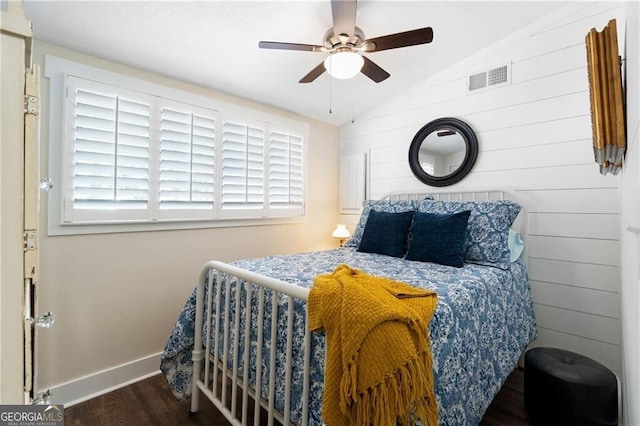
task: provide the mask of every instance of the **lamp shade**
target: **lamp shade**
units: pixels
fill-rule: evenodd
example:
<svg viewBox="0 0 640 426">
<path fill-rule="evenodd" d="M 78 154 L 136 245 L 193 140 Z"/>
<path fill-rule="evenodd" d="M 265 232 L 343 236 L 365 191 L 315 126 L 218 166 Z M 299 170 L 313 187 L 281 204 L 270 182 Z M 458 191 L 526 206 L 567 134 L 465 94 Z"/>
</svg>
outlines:
<svg viewBox="0 0 640 426">
<path fill-rule="evenodd" d="M 353 52 L 338 52 L 331 55 L 325 59 L 324 64 L 325 68 L 331 76 L 340 79 L 348 79 L 353 77 L 359 73 L 364 64 L 364 60 L 361 55 Z"/>
<path fill-rule="evenodd" d="M 332 235 L 334 238 L 343 239 L 349 238 L 351 234 L 350 233 L 346 228 L 347 227 L 343 224 L 338 224 L 336 228 L 333 232 Z"/>
</svg>

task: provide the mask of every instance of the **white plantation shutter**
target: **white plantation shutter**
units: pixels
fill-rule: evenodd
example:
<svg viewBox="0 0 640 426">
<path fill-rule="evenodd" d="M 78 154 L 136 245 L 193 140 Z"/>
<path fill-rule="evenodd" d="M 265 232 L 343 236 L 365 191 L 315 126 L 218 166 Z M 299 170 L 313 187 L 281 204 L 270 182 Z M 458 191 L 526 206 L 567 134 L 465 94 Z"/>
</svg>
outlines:
<svg viewBox="0 0 640 426">
<path fill-rule="evenodd" d="M 186 97 L 180 102 L 162 97 L 162 89 L 153 96 L 140 92 L 136 86 L 127 89 L 67 74 L 64 103 L 64 144 L 62 152 L 61 196 L 52 209 L 62 213 L 55 218 L 59 225 L 91 225 L 90 232 L 99 228 L 92 225 L 130 222 L 143 223 L 276 218 L 304 215 L 304 130 L 293 130 L 280 124 L 272 124 L 255 119 L 261 115 L 254 111 L 246 115 L 234 109 L 228 121 L 221 120 L 226 112 L 213 110 L 207 102 L 199 104 L 203 98 Z M 303 128 L 297 123 L 293 123 L 296 129 Z M 126 231 L 126 224 L 117 229 Z M 179 224 L 176 228 L 192 226 Z"/>
<path fill-rule="evenodd" d="M 114 212 L 120 210 L 148 210 L 149 196 L 150 103 L 139 97 L 123 92 L 116 94 L 107 86 L 69 77 L 68 109 L 69 125 L 72 138 L 70 169 L 73 170 L 65 204 L 65 219 L 82 217 L 82 210 L 97 210 L 105 212 L 104 217 L 117 217 Z M 142 215 L 132 213 L 132 217 L 140 218 Z"/>
<path fill-rule="evenodd" d="M 256 126 L 225 121 L 222 127 L 222 210 L 255 210 L 264 208 L 264 129 Z"/>
<path fill-rule="evenodd" d="M 303 207 L 303 137 L 280 131 L 271 131 L 269 142 L 269 182 L 268 197 L 270 210 L 293 210 L 301 212 Z"/>
<path fill-rule="evenodd" d="M 161 111 L 161 117 L 158 202 L 160 210 L 208 210 L 210 214 L 196 213 L 191 216 L 206 217 L 214 217 L 215 154 L 216 124 L 215 111 L 206 110 L 183 104 L 183 108 L 163 107 Z M 190 216 L 183 212 L 180 216 Z"/>
</svg>

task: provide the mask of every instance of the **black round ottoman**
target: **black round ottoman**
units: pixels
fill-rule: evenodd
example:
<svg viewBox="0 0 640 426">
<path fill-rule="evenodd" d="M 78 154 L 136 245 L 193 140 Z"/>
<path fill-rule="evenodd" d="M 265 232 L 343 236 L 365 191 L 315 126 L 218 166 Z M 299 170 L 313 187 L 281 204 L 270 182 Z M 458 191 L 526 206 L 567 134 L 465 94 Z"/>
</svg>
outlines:
<svg viewBox="0 0 640 426">
<path fill-rule="evenodd" d="M 579 425 L 583 426 L 594 425 L 617 425 L 618 409 L 618 399 L 617 380 L 613 372 L 603 365 L 585 356 L 562 349 L 540 347 L 529 350 L 525 355 L 524 388 L 525 404 L 530 420 L 537 425 Z"/>
</svg>

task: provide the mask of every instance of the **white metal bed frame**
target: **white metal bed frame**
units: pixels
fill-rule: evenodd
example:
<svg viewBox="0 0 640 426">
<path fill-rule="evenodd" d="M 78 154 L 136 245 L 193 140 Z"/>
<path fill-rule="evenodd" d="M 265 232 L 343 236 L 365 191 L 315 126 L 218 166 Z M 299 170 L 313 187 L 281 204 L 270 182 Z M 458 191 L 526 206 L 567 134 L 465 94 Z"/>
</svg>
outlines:
<svg viewBox="0 0 640 426">
<path fill-rule="evenodd" d="M 250 425 L 249 410 L 253 409 L 253 425 L 260 425 L 261 408 L 266 411 L 269 426 L 273 425 L 275 419 L 285 425 L 290 424 L 290 401 L 293 343 L 293 300 L 298 299 L 307 304 L 309 289 L 249 271 L 218 261 L 210 261 L 203 266 L 198 279 L 193 360 L 193 376 L 190 414 L 195 414 L 199 408 L 199 392 L 206 396 L 223 415 L 234 425 Z M 234 278 L 258 286 L 258 315 L 257 348 L 263 348 L 265 333 L 263 323 L 265 302 L 265 289 L 271 290 L 272 312 L 276 312 L 280 296 L 288 298 L 286 347 L 285 390 L 284 412 L 280 413 L 274 408 L 275 392 L 275 364 L 277 345 L 271 345 L 267 401 L 256 395 L 254 389 L 262 389 L 262 351 L 257 351 L 256 373 L 253 383 L 248 383 L 238 373 L 239 360 L 234 358 L 229 366 L 229 353 L 237 354 L 240 343 L 239 338 L 241 291 L 242 286 L 236 285 L 234 317 L 230 320 L 225 320 L 222 333 L 216 332 L 212 340 L 210 331 L 212 314 L 216 324 L 220 324 L 221 285 L 216 286 L 215 302 L 213 298 L 212 282 L 231 282 Z M 393 200 L 419 200 L 430 194 L 437 200 L 478 201 L 500 200 L 505 199 L 520 201 L 515 192 L 508 190 L 481 190 L 437 191 L 389 194 L 382 199 Z M 305 333 L 302 353 L 304 358 L 302 426 L 309 424 L 309 375 L 311 351 L 311 337 L 305 317 Z M 527 227 L 527 215 L 525 205 L 513 227 L 525 238 Z M 246 309 L 244 317 L 245 330 L 244 348 L 250 347 L 251 309 Z M 226 284 L 224 313 L 229 313 L 230 289 Z M 271 321 L 270 340 L 275 342 L 277 331 L 277 321 Z M 208 307 L 205 328 L 206 343 L 202 341 L 202 335 L 205 301 Z M 246 307 L 251 303 L 253 285 L 246 285 Z M 243 365 L 248 365 L 250 351 L 244 350 Z M 230 339 L 230 322 L 234 323 L 233 339 Z M 206 282 L 208 282 L 207 301 L 204 300 Z M 200 379 L 204 361 L 204 379 Z M 218 355 L 220 347 L 223 352 L 222 358 Z M 254 401 L 251 407 L 249 396 Z M 211 365 L 219 367 L 212 370 Z"/>
</svg>

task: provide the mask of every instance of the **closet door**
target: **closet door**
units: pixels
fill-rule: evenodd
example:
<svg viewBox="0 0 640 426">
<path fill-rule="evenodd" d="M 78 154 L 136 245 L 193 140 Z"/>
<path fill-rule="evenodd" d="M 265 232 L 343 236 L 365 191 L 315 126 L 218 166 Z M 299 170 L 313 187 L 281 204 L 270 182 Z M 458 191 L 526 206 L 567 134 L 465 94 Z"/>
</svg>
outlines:
<svg viewBox="0 0 640 426">
<path fill-rule="evenodd" d="M 25 377 L 24 390 L 26 404 L 33 403 L 48 402 L 50 395 L 47 391 L 42 395 L 37 395 L 37 337 L 38 329 L 43 327 L 48 328 L 53 324 L 53 318 L 50 312 L 39 315 L 37 299 L 37 293 L 39 282 L 39 190 L 50 190 L 53 184 L 48 180 L 39 181 L 40 117 L 40 70 L 37 64 L 27 70 L 25 78 L 24 156 L 24 306 L 24 355 Z"/>
</svg>

